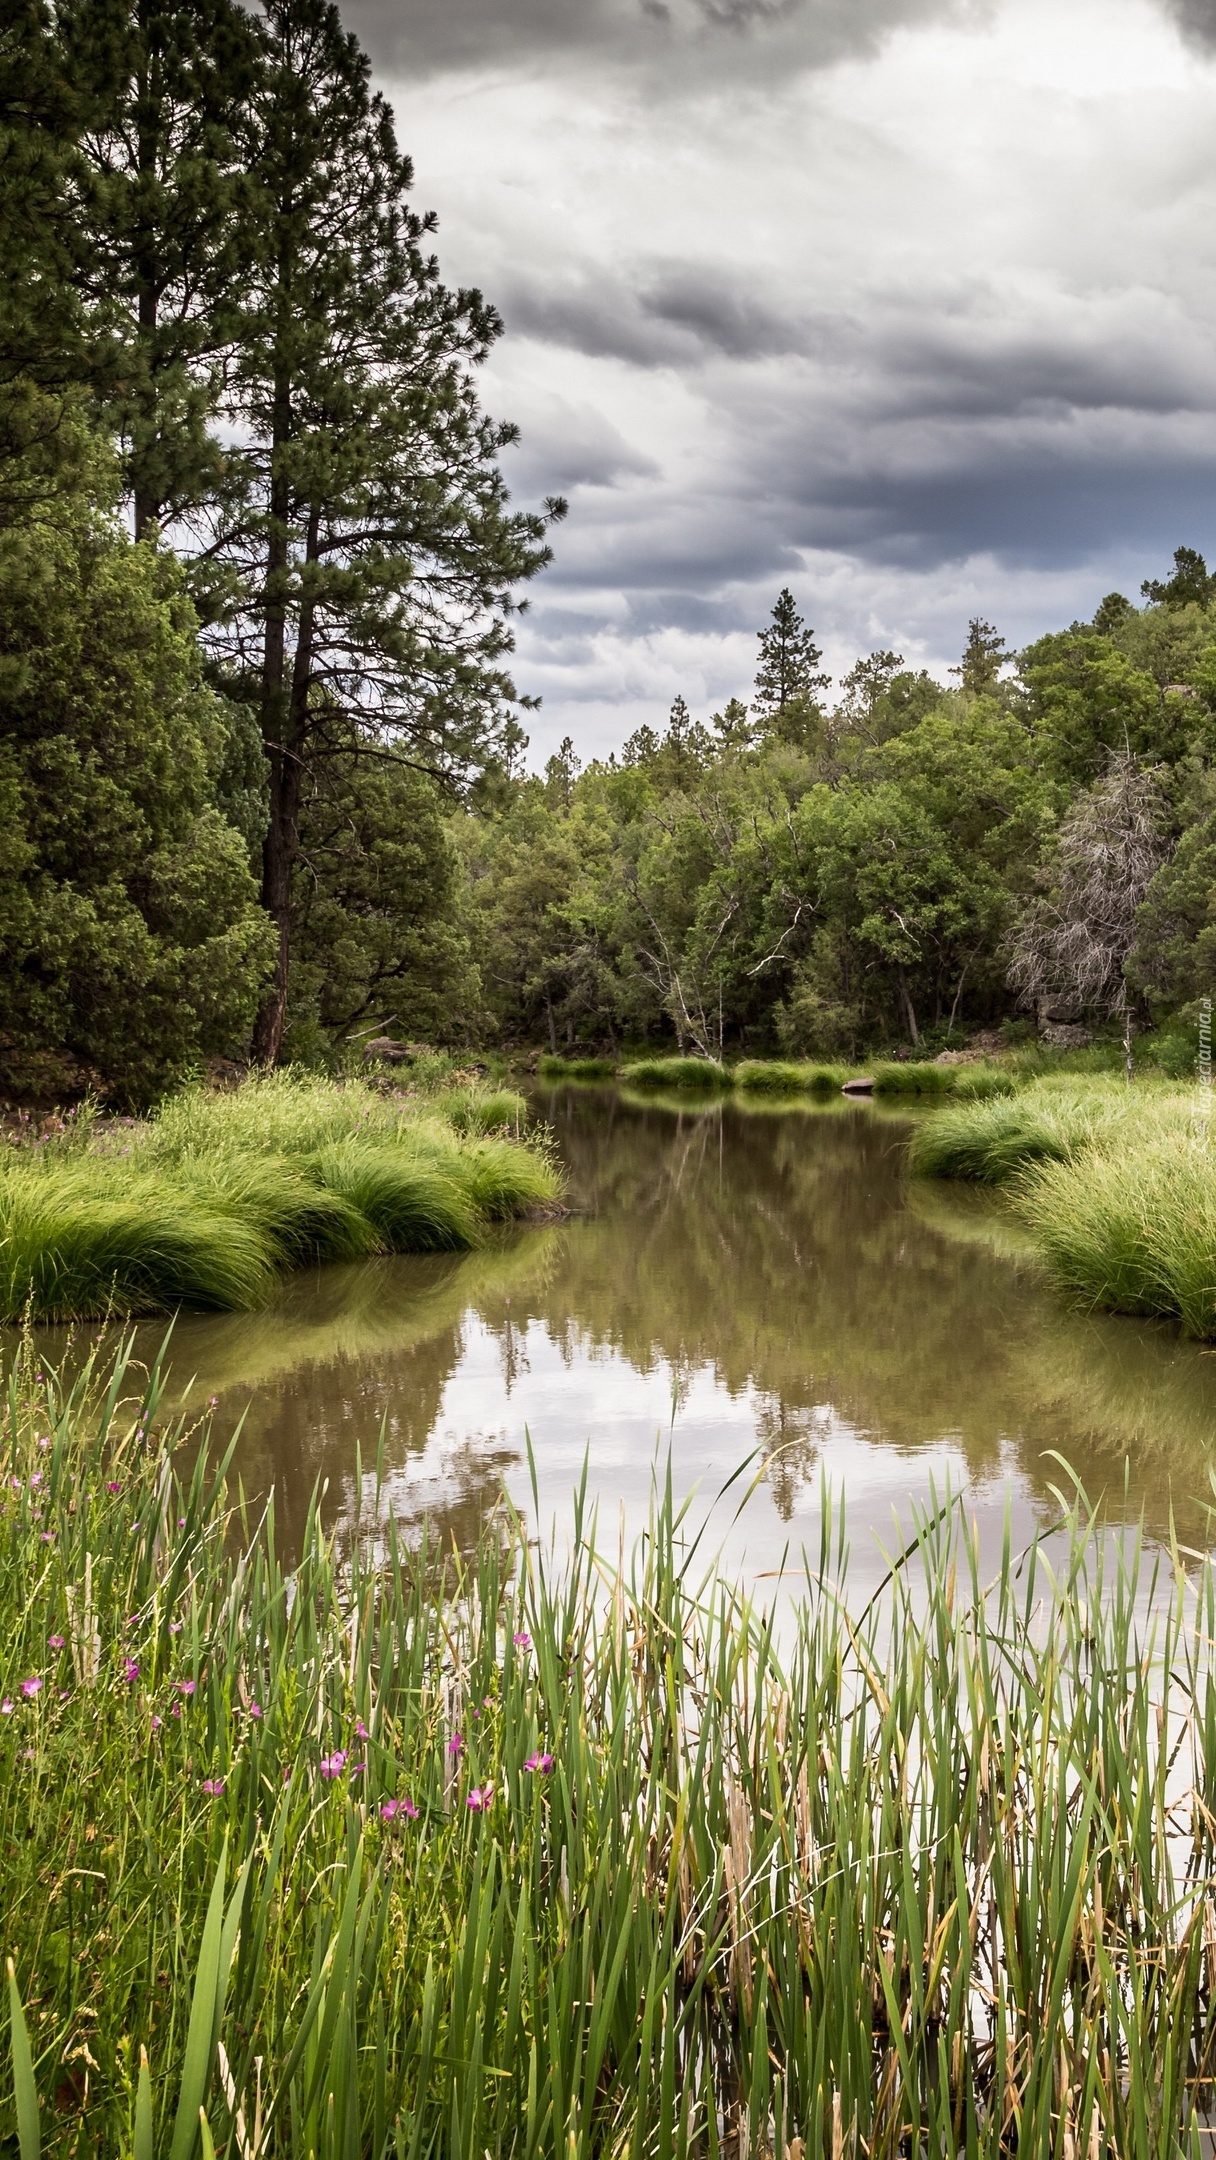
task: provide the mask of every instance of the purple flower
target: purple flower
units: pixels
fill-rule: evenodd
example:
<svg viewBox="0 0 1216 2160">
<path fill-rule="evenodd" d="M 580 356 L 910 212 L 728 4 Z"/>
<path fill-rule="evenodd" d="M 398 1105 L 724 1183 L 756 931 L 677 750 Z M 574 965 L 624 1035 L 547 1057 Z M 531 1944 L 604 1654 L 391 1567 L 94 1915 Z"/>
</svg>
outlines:
<svg viewBox="0 0 1216 2160">
<path fill-rule="evenodd" d="M 24 1679 L 21 1684 L 21 1693 L 27 1699 L 35 1699 L 41 1690 L 43 1685 L 42 1677 L 35 1675 Z"/>
<path fill-rule="evenodd" d="M 484 1787 L 472 1789 L 467 1796 L 466 1801 L 467 1807 L 478 1812 L 483 1811 L 491 1805 L 494 1793 L 494 1785 L 489 1781 Z"/>
<path fill-rule="evenodd" d="M 448 1752 L 453 1758 L 458 1759 L 463 1751 L 464 1745 L 462 1733 L 456 1732 L 448 1744 Z"/>
<path fill-rule="evenodd" d="M 211 1778 L 202 1780 L 202 1792 L 215 1797 L 222 1795 L 225 1789 L 225 1780 L 221 1778 Z"/>
<path fill-rule="evenodd" d="M 48 1636 L 48 1647 L 57 1651 L 62 1650 L 65 1646 L 65 1638 L 55 1633 Z"/>
<path fill-rule="evenodd" d="M 37 1489 L 43 1482 L 43 1474 L 39 1471 L 35 1471 L 30 1477 L 29 1482 L 31 1489 Z"/>
<path fill-rule="evenodd" d="M 169 1630 L 170 1634 L 176 1634 L 182 1631 L 183 1624 L 179 1621 L 169 1623 Z"/>
<path fill-rule="evenodd" d="M 355 1726 L 356 1735 L 363 1740 L 367 1740 L 370 1736 L 367 1728 L 362 1718 L 357 1718 Z"/>
<path fill-rule="evenodd" d="M 132 1683 L 139 1678 L 140 1668 L 138 1662 L 130 1658 L 125 1658 L 122 1662 L 123 1675 L 128 1683 Z"/>
<path fill-rule="evenodd" d="M 546 1752 L 536 1752 L 524 1761 L 522 1768 L 528 1772 L 534 1772 L 544 1775 L 549 1774 L 553 1768 L 554 1760 L 553 1756 Z"/>
<path fill-rule="evenodd" d="M 379 1812 L 382 1820 L 391 1822 L 400 1814 L 416 1819 L 419 1811 L 407 1796 L 389 1800 L 381 1804 Z"/>
<path fill-rule="evenodd" d="M 196 1690 L 196 1682 L 192 1679 L 176 1681 L 176 1685 L 180 1693 L 187 1697 L 192 1697 Z"/>
<path fill-rule="evenodd" d="M 525 1651 L 532 1649 L 532 1641 L 530 1635 L 525 1631 L 518 1631 L 513 1634 L 513 1646 Z"/>
<path fill-rule="evenodd" d="M 11 1698 L 5 1697 L 0 1703 L 0 1714 L 7 1715 L 11 1715 L 14 1709 L 14 1703 Z"/>
<path fill-rule="evenodd" d="M 320 1772 L 323 1778 L 331 1779 L 340 1775 L 346 1766 L 347 1756 L 343 1751 L 339 1750 L 321 1760 L 320 1767 Z"/>
<path fill-rule="evenodd" d="M 258 1721 L 263 1715 L 261 1706 L 255 1701 L 251 1701 L 248 1706 L 247 1713 L 250 1718 Z"/>
<path fill-rule="evenodd" d="M 105 1490 L 112 1494 L 117 1494 L 122 1490 L 120 1482 L 111 1480 L 106 1482 Z"/>
<path fill-rule="evenodd" d="M 45 1542 L 53 1542 L 55 1533 L 43 1530 L 40 1534 L 40 1541 Z"/>
<path fill-rule="evenodd" d="M 151 1729 L 155 1731 L 160 1729 L 162 1722 L 159 1716 L 154 1714 L 150 1721 Z"/>
</svg>

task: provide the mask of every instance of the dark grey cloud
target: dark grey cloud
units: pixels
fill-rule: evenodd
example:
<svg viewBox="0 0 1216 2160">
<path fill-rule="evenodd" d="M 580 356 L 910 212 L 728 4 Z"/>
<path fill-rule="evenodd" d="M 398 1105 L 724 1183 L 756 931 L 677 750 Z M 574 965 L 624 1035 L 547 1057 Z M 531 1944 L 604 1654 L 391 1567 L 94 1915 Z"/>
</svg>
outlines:
<svg viewBox="0 0 1216 2160">
<path fill-rule="evenodd" d="M 1216 0 L 1165 0 L 1167 12 L 1175 21 L 1188 39 L 1201 47 L 1216 49 Z"/>
<path fill-rule="evenodd" d="M 753 275 L 737 267 L 643 261 L 630 278 L 582 269 L 553 276 L 529 269 L 505 278 L 497 300 L 508 330 L 590 356 L 621 359 L 640 367 L 690 366 L 714 357 L 754 360 L 807 352 L 822 334 L 815 322 L 766 298 Z"/>
<path fill-rule="evenodd" d="M 501 0 L 345 0 L 344 16 L 378 64 L 401 78 L 416 78 L 442 71 L 514 69 L 548 59 L 583 55 L 656 75 L 658 88 L 679 89 L 681 80 L 735 70 L 784 68 L 793 57 L 803 66 L 827 65 L 845 55 L 869 50 L 893 28 L 938 16 L 971 12 L 979 0 L 514 0 L 506 7 Z"/>
</svg>

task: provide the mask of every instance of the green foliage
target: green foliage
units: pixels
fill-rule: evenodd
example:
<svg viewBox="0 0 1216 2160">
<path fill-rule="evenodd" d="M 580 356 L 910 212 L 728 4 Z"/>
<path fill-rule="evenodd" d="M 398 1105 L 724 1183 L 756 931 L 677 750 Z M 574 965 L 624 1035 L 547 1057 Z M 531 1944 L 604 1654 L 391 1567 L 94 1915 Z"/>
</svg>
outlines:
<svg viewBox="0 0 1216 2160">
<path fill-rule="evenodd" d="M 179 1305 L 235 1310 L 257 1306 L 284 1269 L 375 1253 L 459 1250 L 475 1244 L 486 1224 L 556 1200 L 561 1180 L 542 1148 L 521 1141 L 484 1137 L 517 1120 L 520 1098 L 464 1095 L 428 1110 L 417 1102 L 393 1103 L 358 1083 L 328 1084 L 282 1075 L 218 1097 L 197 1092 L 170 1100 L 146 1129 L 127 1128 L 124 1146 L 107 1132 L 82 1149 L 14 1152 L 0 1167 L 0 1314 L 48 1319 L 174 1310 Z"/>
<path fill-rule="evenodd" d="M 229 741 L 226 709 L 204 685 L 190 609 L 174 562 L 147 544 L 132 545 L 105 520 L 78 504 L 0 535 L 0 792 L 5 812 L 0 854 L 0 923 L 8 962 L 0 988 L 0 1059 L 9 1085 L 21 1086 L 23 1059 L 65 1051 L 130 1100 L 140 1101 L 200 1057 L 241 1047 L 269 964 L 269 941 L 242 837 L 224 820 L 212 799 Z"/>
<path fill-rule="evenodd" d="M 0 1597 L 0 1892 L 16 1954 L 5 2033 L 5 2119 L 30 2160 L 40 2133 L 107 2159 L 242 2148 L 286 2160 L 525 2151 L 545 2160 L 711 2150 L 722 2112 L 751 2150 L 893 2145 L 1002 2160 L 1012 2113 L 1023 2148 L 1142 2155 L 1188 2152 L 1199 2134 L 1216 2018 L 1194 1893 L 1215 1869 L 1210 1651 L 1216 1593 L 1210 1572 L 1149 1564 L 1129 1537 L 1115 1559 L 1083 1504 L 1065 1514 L 1056 1550 L 1005 1548 L 994 1577 L 950 1502 L 923 1520 L 878 1601 L 849 1597 L 844 1517 L 829 1507 L 809 1593 L 773 1632 L 771 1614 L 691 1553 L 666 1482 L 643 1539 L 622 1566 L 595 1549 L 579 1499 L 568 1558 L 492 1531 L 464 1565 L 406 1553 L 392 1524 L 364 1515 L 341 1550 L 311 1509 L 290 1575 L 279 1552 L 276 1515 L 249 1523 L 202 1437 L 166 1420 L 160 1372 L 86 1370 L 69 1389 L 31 1360 L 15 1372 L 5 1407 Z M 51 2112 L 80 2030 L 81 1972 L 89 1974 L 90 2080 L 69 2080 L 71 2116 Z"/>
<path fill-rule="evenodd" d="M 456 855 L 433 780 L 401 763 L 355 756 L 336 758 L 316 774 L 300 816 L 301 859 L 296 876 L 286 1049 L 303 1056 L 315 1040 L 333 1045 L 378 1015 L 392 1013 L 392 1033 L 426 1041 L 457 1041 L 473 1032 L 480 1009 L 480 980 L 471 956 L 467 905 Z"/>
</svg>

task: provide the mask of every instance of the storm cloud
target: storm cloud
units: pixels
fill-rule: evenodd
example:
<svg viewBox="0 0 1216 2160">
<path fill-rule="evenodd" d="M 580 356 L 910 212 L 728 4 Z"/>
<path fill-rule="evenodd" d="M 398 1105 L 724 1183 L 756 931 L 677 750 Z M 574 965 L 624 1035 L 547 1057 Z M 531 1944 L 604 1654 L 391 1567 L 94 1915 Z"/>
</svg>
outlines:
<svg viewBox="0 0 1216 2160">
<path fill-rule="evenodd" d="M 614 746 L 642 718 L 658 721 L 678 690 L 699 711 L 749 687 L 756 633 L 781 583 L 791 585 L 839 674 L 861 650 L 890 645 L 944 675 L 978 612 L 1018 643 L 1160 570 L 1180 541 L 1216 552 L 1216 0 L 994 0 L 982 6 L 855 0 L 525 0 L 518 6 L 362 0 L 350 19 L 375 52 L 418 172 L 418 202 L 438 209 L 444 273 L 487 290 L 507 326 L 482 384 L 487 404 L 522 426 L 505 468 L 518 500 L 564 492 L 571 509 L 520 629 L 517 679 L 546 700 L 532 731 L 537 757 L 569 731 L 584 754 Z"/>
</svg>

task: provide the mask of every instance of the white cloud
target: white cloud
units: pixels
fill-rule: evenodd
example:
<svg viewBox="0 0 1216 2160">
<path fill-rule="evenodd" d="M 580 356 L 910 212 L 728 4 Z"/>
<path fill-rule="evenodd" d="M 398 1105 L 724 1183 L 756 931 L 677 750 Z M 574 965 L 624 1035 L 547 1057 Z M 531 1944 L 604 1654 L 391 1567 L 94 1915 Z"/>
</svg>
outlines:
<svg viewBox="0 0 1216 2160">
<path fill-rule="evenodd" d="M 888 643 L 940 671 L 960 649 L 969 614 L 984 612 L 1015 642 L 1082 613 L 1115 584 L 1133 592 L 1181 540 L 1216 551 L 1216 178 L 1211 63 L 1150 0 L 1013 0 L 984 13 L 918 9 L 877 46 L 869 33 L 901 11 L 872 9 L 855 51 L 833 61 L 841 11 L 790 7 L 745 41 L 689 34 L 666 73 L 624 5 L 580 15 L 590 43 L 537 16 L 530 42 L 396 91 L 402 137 L 418 165 L 418 201 L 438 208 L 444 274 L 481 285 L 502 307 L 509 331 L 485 372 L 485 401 L 524 427 L 507 469 L 521 499 L 566 491 L 572 511 L 521 627 L 518 680 L 546 700 L 531 732 L 540 757 L 567 731 L 584 754 L 616 744 L 642 719 L 660 721 L 677 689 L 699 710 L 748 687 L 755 632 L 780 584 L 790 582 L 840 672 L 862 648 Z"/>
</svg>

